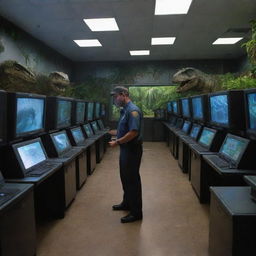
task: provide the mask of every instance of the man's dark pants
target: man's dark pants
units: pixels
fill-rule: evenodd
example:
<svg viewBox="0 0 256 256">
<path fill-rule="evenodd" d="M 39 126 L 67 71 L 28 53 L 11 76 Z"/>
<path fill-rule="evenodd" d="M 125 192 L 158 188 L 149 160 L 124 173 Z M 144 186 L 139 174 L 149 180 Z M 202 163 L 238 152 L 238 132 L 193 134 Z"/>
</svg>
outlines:
<svg viewBox="0 0 256 256">
<path fill-rule="evenodd" d="M 123 205 L 129 208 L 132 215 L 137 216 L 142 216 L 142 196 L 141 181 L 139 171 L 141 160 L 143 150 L 142 149 L 142 145 L 140 142 L 139 144 L 125 145 L 120 145 L 120 156 L 119 160 L 120 170 L 120 175 L 124 193 L 123 200 Z"/>
</svg>

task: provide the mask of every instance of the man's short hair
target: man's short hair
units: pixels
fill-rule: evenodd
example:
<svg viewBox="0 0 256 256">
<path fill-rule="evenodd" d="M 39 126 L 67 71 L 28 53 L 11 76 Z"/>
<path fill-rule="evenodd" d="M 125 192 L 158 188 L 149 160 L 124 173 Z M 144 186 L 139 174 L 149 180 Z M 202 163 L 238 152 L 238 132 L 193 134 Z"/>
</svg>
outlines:
<svg viewBox="0 0 256 256">
<path fill-rule="evenodd" d="M 128 96 L 129 96 L 129 92 L 127 88 L 122 86 L 117 86 L 114 88 L 113 89 L 110 94 L 112 96 L 118 94 L 122 94 L 122 93 Z"/>
</svg>

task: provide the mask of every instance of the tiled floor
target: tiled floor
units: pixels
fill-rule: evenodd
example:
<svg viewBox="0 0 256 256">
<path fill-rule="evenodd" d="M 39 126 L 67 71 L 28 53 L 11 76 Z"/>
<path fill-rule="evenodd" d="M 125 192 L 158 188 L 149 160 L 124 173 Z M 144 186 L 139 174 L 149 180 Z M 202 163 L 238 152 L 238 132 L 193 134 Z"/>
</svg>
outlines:
<svg viewBox="0 0 256 256">
<path fill-rule="evenodd" d="M 182 173 L 169 151 L 165 143 L 155 142 L 146 142 L 144 146 L 144 151 L 141 169 L 141 174 L 143 190 L 143 202 L 144 218 L 142 222 L 120 224 L 120 217 L 124 216 L 127 212 L 115 212 L 111 210 L 112 204 L 120 202 L 122 195 L 118 166 L 118 148 L 108 149 L 101 163 L 97 165 L 95 172 L 88 178 L 86 183 L 78 193 L 75 200 L 68 210 L 64 219 L 50 222 L 38 227 L 38 241 L 37 256 L 44 256 L 116 256 L 204 256 L 208 255 L 209 206 L 200 205 L 186 174 Z"/>
</svg>

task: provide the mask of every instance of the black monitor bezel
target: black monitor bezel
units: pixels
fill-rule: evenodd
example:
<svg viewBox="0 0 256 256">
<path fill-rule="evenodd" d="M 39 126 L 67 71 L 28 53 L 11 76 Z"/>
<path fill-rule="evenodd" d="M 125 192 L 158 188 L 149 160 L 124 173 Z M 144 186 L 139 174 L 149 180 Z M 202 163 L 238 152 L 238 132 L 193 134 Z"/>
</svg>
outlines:
<svg viewBox="0 0 256 256">
<path fill-rule="evenodd" d="M 202 135 L 204 130 L 209 130 L 213 132 L 214 134 L 213 138 L 209 146 L 206 145 L 200 142 L 200 137 L 198 140 L 198 144 L 199 144 L 204 147 L 208 149 L 210 149 L 213 142 L 215 136 L 217 132 L 216 130 L 208 127 L 203 127 L 203 129 L 200 135 L 201 138 Z"/>
<path fill-rule="evenodd" d="M 51 139 L 56 152 L 57 152 L 58 156 L 60 156 L 67 152 L 71 149 L 72 149 L 72 146 L 70 142 L 67 134 L 65 130 L 61 130 L 61 131 L 53 133 L 51 133 L 49 134 Z M 59 135 L 60 134 L 65 134 L 68 142 L 70 146 L 70 147 L 61 152 L 61 154 L 58 150 L 58 146 L 57 148 L 56 143 L 54 137 L 55 135 Z"/>
<path fill-rule="evenodd" d="M 231 163 L 231 164 L 237 166 L 240 161 L 243 156 L 244 152 L 245 152 L 247 147 L 248 147 L 250 141 L 248 139 L 233 135 L 234 134 L 227 133 L 227 134 L 219 150 L 219 154 L 225 159 Z M 234 138 L 238 140 L 242 140 L 246 142 L 246 146 L 244 150 L 237 160 L 236 161 L 232 159 L 223 153 L 222 154 L 221 150 L 225 143 L 228 137 L 230 138 Z"/>
<path fill-rule="evenodd" d="M 29 173 L 31 169 L 36 167 L 38 165 L 42 163 L 48 159 L 48 157 L 45 149 L 41 140 L 41 138 L 38 138 L 34 139 L 22 142 L 16 144 L 12 144 L 12 148 L 18 162 L 24 174 Z M 46 157 L 46 159 L 37 164 L 30 167 L 31 168 L 26 169 L 20 156 L 18 150 L 19 147 L 28 145 L 36 142 L 39 142 Z"/>
</svg>

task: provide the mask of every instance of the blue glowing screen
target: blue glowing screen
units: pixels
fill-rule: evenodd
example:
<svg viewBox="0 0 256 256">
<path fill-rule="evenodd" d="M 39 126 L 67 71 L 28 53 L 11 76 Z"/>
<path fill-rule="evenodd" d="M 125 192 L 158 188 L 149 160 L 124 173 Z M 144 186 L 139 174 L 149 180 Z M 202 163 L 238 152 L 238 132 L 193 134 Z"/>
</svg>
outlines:
<svg viewBox="0 0 256 256">
<path fill-rule="evenodd" d="M 93 132 L 90 125 L 88 124 L 87 124 L 83 126 L 85 130 L 85 132 L 88 138 L 89 137 L 93 135 Z"/>
<path fill-rule="evenodd" d="M 87 106 L 87 120 L 93 120 L 93 114 L 94 104 L 95 103 L 89 102 Z"/>
<path fill-rule="evenodd" d="M 173 103 L 169 102 L 167 104 L 167 112 L 171 113 L 172 111 L 172 104 Z"/>
<path fill-rule="evenodd" d="M 202 98 L 200 97 L 194 97 L 196 98 L 192 98 L 192 102 L 193 118 L 196 119 L 203 119 L 203 113 Z"/>
<path fill-rule="evenodd" d="M 44 152 L 40 143 L 38 142 L 33 142 L 35 143 L 28 144 L 17 148 L 17 150 L 19 154 L 25 169 L 27 169 L 45 160 L 46 160 L 46 156 Z"/>
<path fill-rule="evenodd" d="M 173 113 L 178 114 L 178 110 L 177 101 L 173 101 L 172 104 Z"/>
<path fill-rule="evenodd" d="M 78 123 L 82 123 L 84 122 L 85 112 L 85 102 L 77 102 L 76 107 L 76 120 Z"/>
<path fill-rule="evenodd" d="M 256 129 L 256 93 L 252 93 L 247 95 L 248 100 L 248 104 L 249 120 L 249 128 L 252 129 Z"/>
<path fill-rule="evenodd" d="M 199 142 L 206 146 L 210 146 L 214 137 L 215 133 L 212 131 L 204 128 L 199 140 Z"/>
<path fill-rule="evenodd" d="M 188 132 L 190 126 L 190 122 L 186 121 L 185 121 L 182 128 L 182 131 L 186 133 Z"/>
<path fill-rule="evenodd" d="M 63 127 L 70 126 L 71 124 L 71 108 L 72 104 L 71 101 L 61 100 L 59 100 L 58 103 L 57 120 L 57 127 Z"/>
<path fill-rule="evenodd" d="M 74 139 L 77 144 L 84 141 L 84 137 L 82 132 L 80 128 L 75 128 L 77 129 L 72 129 L 71 131 Z"/>
<path fill-rule="evenodd" d="M 211 117 L 211 121 L 214 122 L 227 125 L 229 120 L 228 111 L 228 100 L 227 95 L 219 95 L 215 96 L 211 96 L 210 99 L 210 107 Z"/>
<path fill-rule="evenodd" d="M 17 101 L 17 109 L 16 130 L 16 134 L 17 136 L 27 132 L 30 132 L 39 130 L 43 128 L 44 108 L 45 104 L 44 103 L 44 99 L 30 98 L 18 98 Z"/>
<path fill-rule="evenodd" d="M 182 108 L 183 116 L 188 117 L 190 117 L 189 104 L 189 100 L 187 99 L 182 99 Z"/>
<path fill-rule="evenodd" d="M 57 150 L 59 154 L 60 154 L 66 150 L 70 148 L 71 148 L 71 146 L 67 137 L 66 133 L 64 132 L 59 134 L 53 135 L 53 140 Z"/>
<path fill-rule="evenodd" d="M 191 137 L 195 139 L 196 139 L 200 130 L 200 127 L 198 126 L 193 126 L 190 133 L 190 137 Z"/>
</svg>

